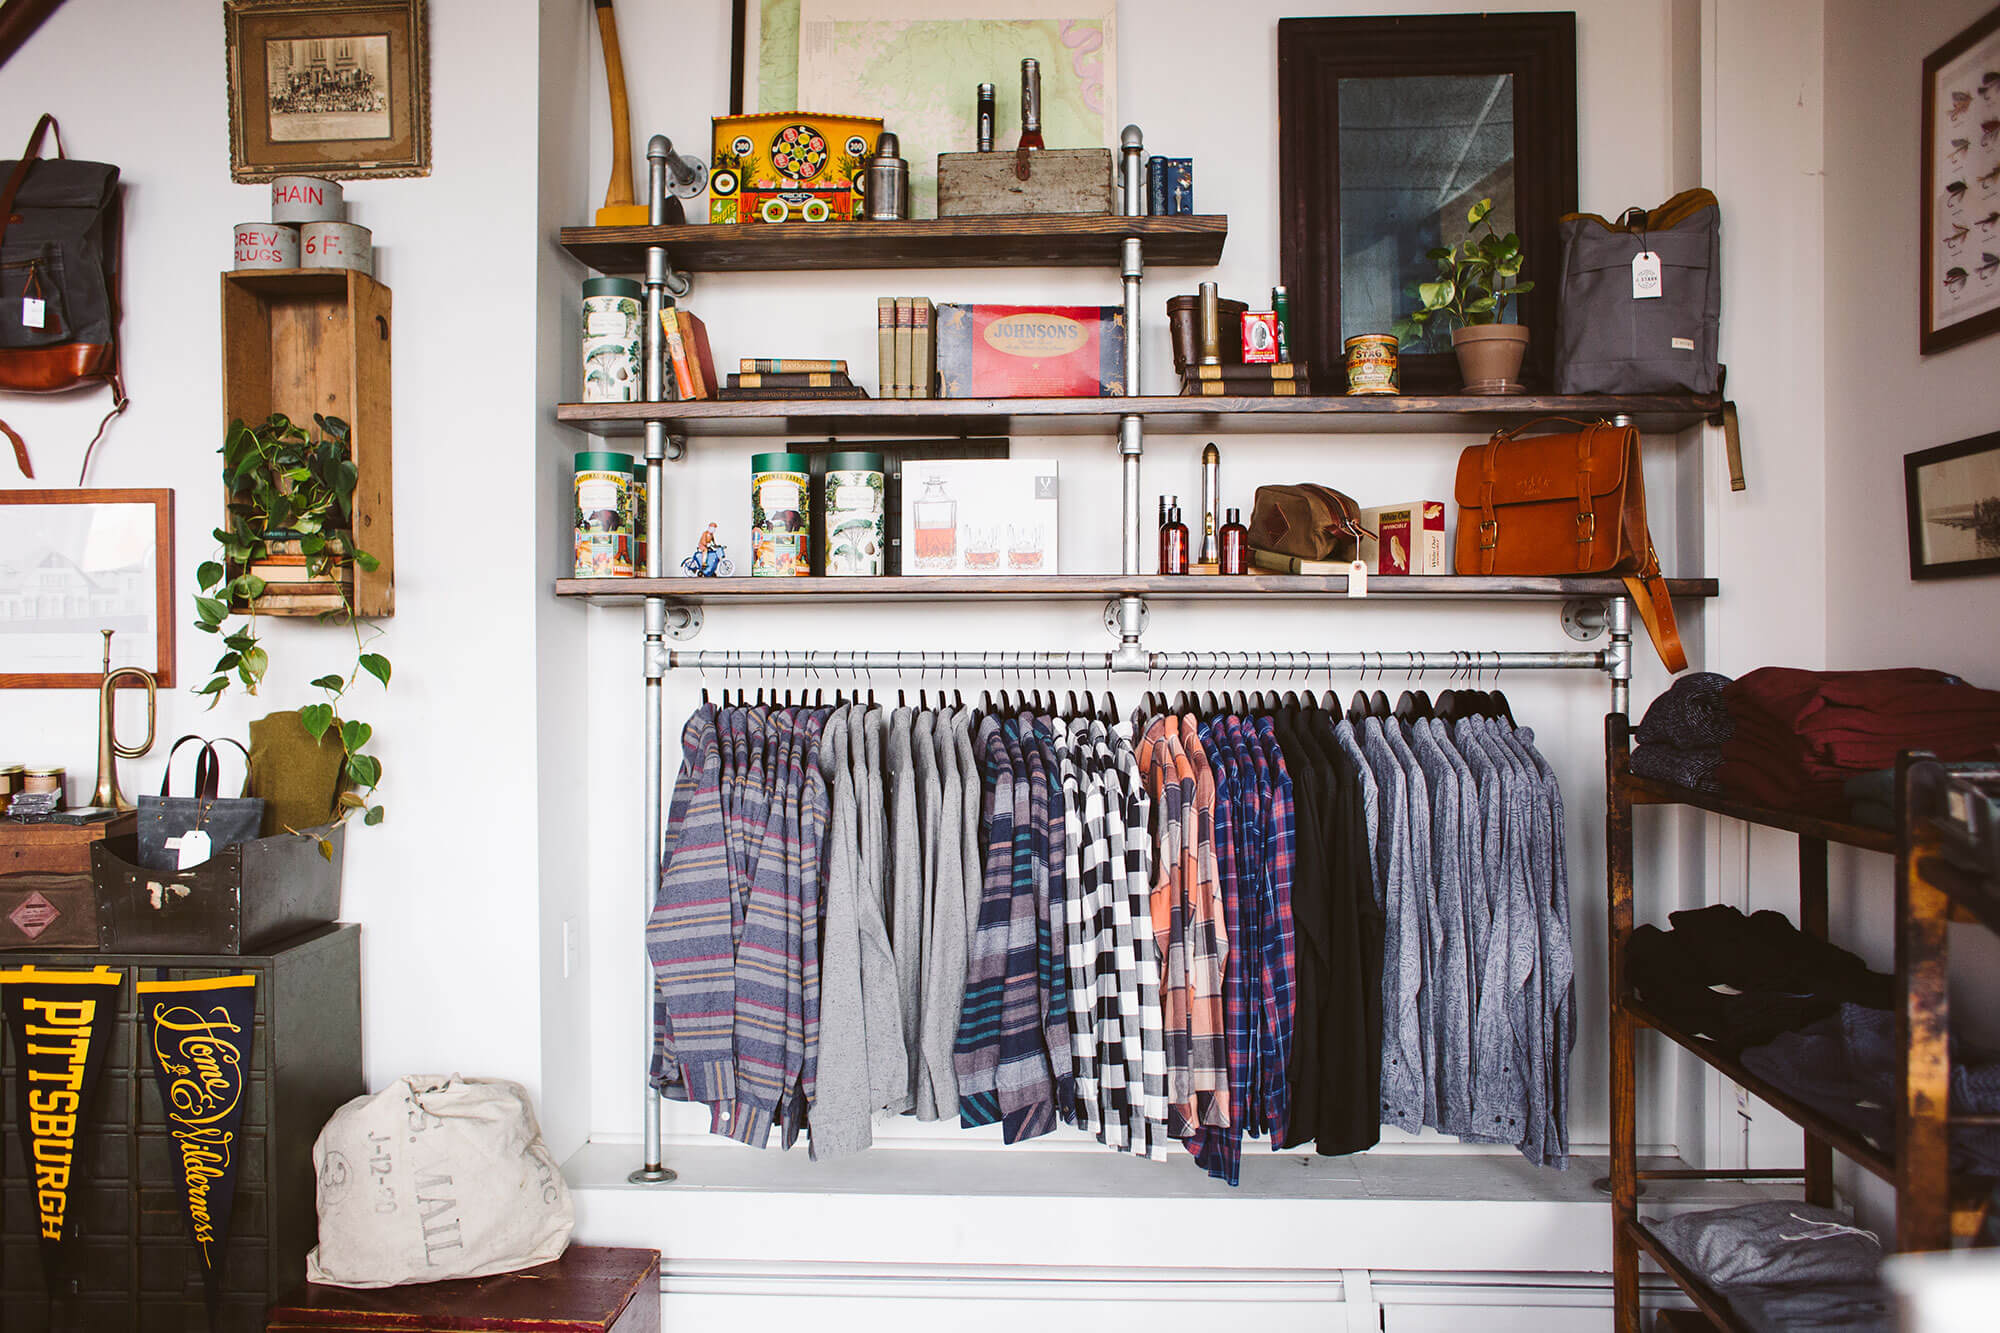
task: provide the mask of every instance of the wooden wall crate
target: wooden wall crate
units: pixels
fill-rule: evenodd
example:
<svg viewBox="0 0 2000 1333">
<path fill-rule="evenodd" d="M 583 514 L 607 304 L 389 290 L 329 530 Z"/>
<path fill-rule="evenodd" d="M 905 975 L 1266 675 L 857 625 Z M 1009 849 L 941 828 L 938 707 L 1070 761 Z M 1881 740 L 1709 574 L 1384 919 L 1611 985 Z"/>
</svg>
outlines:
<svg viewBox="0 0 2000 1333">
<path fill-rule="evenodd" d="M 224 423 L 238 419 L 255 424 L 277 411 L 310 430 L 313 414 L 338 416 L 349 423 L 358 481 L 353 500 L 354 544 L 380 561 L 376 571 L 354 569 L 352 597 L 357 614 L 365 618 L 388 617 L 394 613 L 393 478 L 391 371 L 391 290 L 368 275 L 344 269 L 230 271 L 221 274 Z M 338 592 L 261 598 L 259 614 L 314 615 L 342 609 Z"/>
</svg>

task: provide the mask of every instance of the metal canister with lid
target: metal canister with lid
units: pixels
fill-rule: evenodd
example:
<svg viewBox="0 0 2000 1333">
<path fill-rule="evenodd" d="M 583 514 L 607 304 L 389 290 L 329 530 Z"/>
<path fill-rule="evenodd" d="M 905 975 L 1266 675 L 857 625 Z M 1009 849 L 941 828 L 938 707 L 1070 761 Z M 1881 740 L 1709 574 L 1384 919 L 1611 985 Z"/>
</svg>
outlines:
<svg viewBox="0 0 2000 1333">
<path fill-rule="evenodd" d="M 633 456 L 622 452 L 586 451 L 574 455 L 574 576 L 578 578 L 633 577 Z"/>
<path fill-rule="evenodd" d="M 885 573 L 886 523 L 885 518 L 886 456 L 877 452 L 853 451 L 832 453 L 827 456 L 821 525 L 825 543 L 825 573 L 833 577 L 878 576 Z"/>
<path fill-rule="evenodd" d="M 582 287 L 582 400 L 586 402 L 638 402 L 643 398 L 644 380 L 642 352 L 644 321 L 643 288 L 639 282 L 627 278 L 602 277 L 585 280 Z"/>
<path fill-rule="evenodd" d="M 864 186 L 867 221 L 905 221 L 909 215 L 909 186 L 908 163 L 899 156 L 899 138 L 894 132 L 883 131 L 878 137 L 875 152 L 865 165 Z"/>
<path fill-rule="evenodd" d="M 1344 342 L 1349 396 L 1392 395 L 1400 392 L 1398 340 L 1392 335 L 1355 335 Z"/>
<path fill-rule="evenodd" d="M 782 451 L 752 456 L 751 515 L 752 577 L 802 577 L 810 575 L 810 476 L 807 455 Z"/>
</svg>

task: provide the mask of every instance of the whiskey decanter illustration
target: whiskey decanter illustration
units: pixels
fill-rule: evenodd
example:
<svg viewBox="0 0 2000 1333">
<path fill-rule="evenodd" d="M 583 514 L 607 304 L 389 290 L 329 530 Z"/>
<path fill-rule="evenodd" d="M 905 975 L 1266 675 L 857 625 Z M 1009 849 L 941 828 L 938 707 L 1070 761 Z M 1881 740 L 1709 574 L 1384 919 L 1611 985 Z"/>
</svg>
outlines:
<svg viewBox="0 0 2000 1333">
<path fill-rule="evenodd" d="M 923 495 L 912 506 L 915 564 L 918 569 L 941 570 L 953 568 L 957 552 L 957 501 L 947 494 L 942 477 L 934 475 L 927 479 Z"/>
</svg>

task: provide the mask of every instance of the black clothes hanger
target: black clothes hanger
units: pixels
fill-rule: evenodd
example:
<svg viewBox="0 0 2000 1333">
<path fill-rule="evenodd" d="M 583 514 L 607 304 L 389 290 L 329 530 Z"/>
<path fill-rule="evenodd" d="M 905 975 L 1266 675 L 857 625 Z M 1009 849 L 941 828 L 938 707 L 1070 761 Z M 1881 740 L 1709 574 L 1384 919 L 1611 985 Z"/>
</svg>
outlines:
<svg viewBox="0 0 2000 1333">
<path fill-rule="evenodd" d="M 1286 691 L 1283 697 L 1282 705 L 1285 710 L 1290 711 L 1296 710 L 1301 706 L 1299 697 L 1296 691 Z M 1309 690 L 1305 697 L 1307 706 L 1311 705 L 1313 697 Z"/>
<path fill-rule="evenodd" d="M 1407 690 L 1401 693 L 1393 708 L 1393 716 L 1399 721 L 1407 723 L 1417 720 L 1421 716 L 1418 710 L 1415 695 Z"/>
<path fill-rule="evenodd" d="M 1434 707 L 1427 690 L 1420 688 L 1415 693 L 1415 701 L 1419 717 L 1426 719 L 1434 717 Z"/>
<path fill-rule="evenodd" d="M 1368 699 L 1368 709 L 1371 715 L 1384 720 L 1391 718 L 1394 714 L 1386 693 L 1380 689 L 1371 692 Z"/>
<path fill-rule="evenodd" d="M 1357 689 L 1350 701 L 1346 715 L 1349 721 L 1358 725 L 1371 714 L 1370 703 L 1366 690 Z"/>
<path fill-rule="evenodd" d="M 1492 716 L 1503 718 L 1510 726 L 1516 725 L 1514 717 L 1508 702 L 1503 692 L 1496 690 L 1491 693 Z"/>
<path fill-rule="evenodd" d="M 1435 702 L 1433 716 L 1448 722 L 1455 721 L 1458 715 L 1457 708 L 1461 692 L 1451 689 L 1447 689 L 1440 692 Z"/>
<path fill-rule="evenodd" d="M 1119 714 L 1114 694 L 1107 690 L 1104 713 L 1102 719 L 1107 726 L 1115 724 Z"/>
</svg>

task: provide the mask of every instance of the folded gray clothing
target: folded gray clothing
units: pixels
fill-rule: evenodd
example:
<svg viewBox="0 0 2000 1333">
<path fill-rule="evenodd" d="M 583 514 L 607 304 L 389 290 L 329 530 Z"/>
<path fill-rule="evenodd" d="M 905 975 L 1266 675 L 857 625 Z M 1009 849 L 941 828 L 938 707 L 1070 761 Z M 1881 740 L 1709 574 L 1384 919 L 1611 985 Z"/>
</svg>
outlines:
<svg viewBox="0 0 2000 1333">
<path fill-rule="evenodd" d="M 1898 1326 L 1894 1295 L 1885 1287 L 1875 1283 L 1845 1283 L 1822 1286 L 1794 1285 L 1743 1288 L 1728 1294 L 1730 1306 L 1746 1325 L 1760 1333 L 1795 1333 L 1807 1329 L 1820 1333 L 1896 1333 Z"/>
<path fill-rule="evenodd" d="M 1633 736 L 1640 743 L 1664 743 L 1687 749 L 1721 745 L 1733 736 L 1734 726 L 1721 693 L 1732 679 L 1715 672 L 1684 673 L 1649 706 Z"/>
<path fill-rule="evenodd" d="M 1630 771 L 1635 775 L 1698 791 L 1721 792 L 1721 787 L 1716 775 L 1723 759 L 1720 746 L 1686 749 L 1663 742 L 1648 742 L 1632 750 L 1629 762 Z"/>
<path fill-rule="evenodd" d="M 1843 1215 L 1803 1202 L 1771 1201 L 1718 1210 L 1682 1214 L 1654 1224 L 1651 1229 L 1669 1251 L 1712 1286 L 1731 1293 L 1738 1287 L 1793 1283 L 1814 1284 L 1872 1282 L 1878 1273 L 1883 1248 L 1875 1234 L 1853 1227 Z"/>
</svg>

